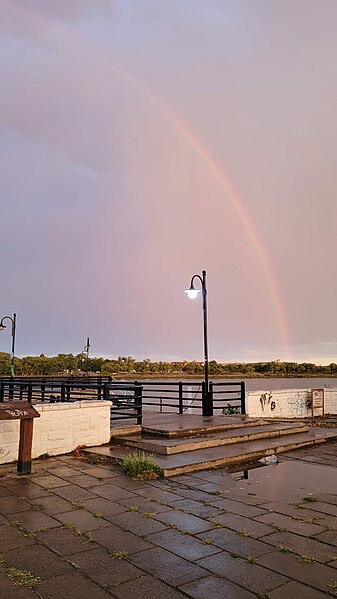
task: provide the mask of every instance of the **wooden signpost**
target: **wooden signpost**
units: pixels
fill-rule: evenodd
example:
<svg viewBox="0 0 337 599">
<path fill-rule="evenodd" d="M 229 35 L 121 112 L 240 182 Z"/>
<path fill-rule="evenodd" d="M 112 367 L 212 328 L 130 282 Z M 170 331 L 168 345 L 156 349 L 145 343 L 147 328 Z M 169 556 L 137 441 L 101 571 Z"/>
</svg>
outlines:
<svg viewBox="0 0 337 599">
<path fill-rule="evenodd" d="M 19 448 L 17 470 L 20 474 L 31 474 L 31 457 L 33 428 L 33 418 L 40 417 L 39 413 L 28 401 L 18 401 L 0 402 L 0 420 L 11 420 L 20 419 L 20 429 Z"/>
<path fill-rule="evenodd" d="M 317 408 L 322 410 L 322 415 L 324 415 L 324 389 L 311 389 L 311 403 L 312 417 L 314 417 L 314 409 L 318 409 Z"/>
</svg>

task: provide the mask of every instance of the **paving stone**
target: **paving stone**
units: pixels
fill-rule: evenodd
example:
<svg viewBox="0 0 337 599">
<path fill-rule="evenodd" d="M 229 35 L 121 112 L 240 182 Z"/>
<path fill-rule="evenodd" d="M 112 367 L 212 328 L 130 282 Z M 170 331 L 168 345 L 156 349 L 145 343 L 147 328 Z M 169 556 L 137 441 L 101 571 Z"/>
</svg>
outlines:
<svg viewBox="0 0 337 599">
<path fill-rule="evenodd" d="M 71 572 L 71 573 L 52 577 L 42 582 L 38 587 L 38 591 L 43 599 L 111 599 L 111 594 L 101 588 L 95 583 L 91 581 L 84 575 L 79 572 Z"/>
<path fill-rule="evenodd" d="M 161 548 L 156 547 L 145 551 L 141 551 L 129 557 L 129 560 L 137 566 L 156 577 L 174 586 L 178 586 L 203 577 L 209 574 L 206 570 L 199 566 L 177 556 Z"/>
<path fill-rule="evenodd" d="M 328 503 L 318 501 L 316 502 L 305 502 L 306 507 L 308 511 L 313 511 L 328 515 L 337 516 L 337 507 L 336 505 L 332 505 Z"/>
<path fill-rule="evenodd" d="M 145 575 L 144 576 L 124 583 L 110 589 L 113 596 L 119 599 L 129 599 L 132 597 L 137 597 L 137 599 L 181 599 L 186 598 L 186 595 L 180 592 L 180 591 L 169 586 L 163 582 L 151 576 Z"/>
<path fill-rule="evenodd" d="M 76 475 L 72 475 L 71 477 L 67 477 L 66 480 L 81 487 L 90 489 L 92 487 L 96 486 L 100 484 L 100 480 L 95 477 L 90 476 L 90 474 L 81 473 L 80 471 L 76 471 Z"/>
<path fill-rule="evenodd" d="M 170 511 L 164 512 L 156 515 L 154 518 L 164 523 L 175 526 L 181 530 L 187 531 L 192 534 L 196 534 L 213 528 L 212 522 L 178 511 L 172 510 Z"/>
<path fill-rule="evenodd" d="M 127 489 L 125 490 L 143 489 L 147 487 L 148 486 L 146 481 L 132 479 L 131 477 L 123 473 L 121 473 L 121 475 L 114 478 L 112 483 L 116 485 L 120 488 Z"/>
<path fill-rule="evenodd" d="M 292 581 L 272 591 L 268 595 L 269 599 L 322 599 L 332 595 L 325 593 L 323 593 L 306 585 L 293 581 Z"/>
<path fill-rule="evenodd" d="M 52 468 L 52 474 L 61 478 L 67 479 L 76 476 L 77 472 L 73 470 L 70 466 L 64 465 L 60 465 Z M 50 467 L 48 467 L 48 470 L 50 470 Z"/>
<path fill-rule="evenodd" d="M 41 528 L 51 528 L 59 526 L 59 522 L 55 519 L 48 515 L 43 513 L 43 511 L 29 511 L 18 513 L 18 518 L 20 522 L 20 526 L 25 530 L 29 532 L 37 530 Z"/>
<path fill-rule="evenodd" d="M 133 493 L 127 490 L 119 488 L 118 486 L 112 483 L 104 483 L 91 488 L 92 493 L 96 495 L 100 496 L 113 501 L 120 499 L 125 499 L 133 497 Z"/>
<path fill-rule="evenodd" d="M 328 562 L 334 558 L 337 554 L 337 549 L 322 542 L 294 534 L 290 532 L 278 532 L 263 538 L 264 542 L 272 545 L 275 547 L 282 546 L 291 548 L 294 553 L 301 555 L 310 555 L 317 561 L 324 563 Z"/>
<path fill-rule="evenodd" d="M 67 511 L 71 509 L 71 503 L 68 501 L 56 495 L 48 493 L 46 496 L 40 498 L 38 502 L 40 504 L 43 506 L 43 512 L 51 516 L 53 516 L 59 513 Z"/>
<path fill-rule="evenodd" d="M 330 530 L 332 531 L 327 531 L 320 534 L 316 536 L 316 539 L 324 543 L 330 544 L 331 545 L 335 547 L 337 547 L 337 530 Z"/>
<path fill-rule="evenodd" d="M 140 495 L 127 499 L 118 500 L 118 504 L 122 506 L 126 509 L 128 507 L 132 506 L 136 506 L 142 512 L 149 512 L 161 513 L 170 510 L 171 506 L 167 505 L 163 505 L 152 499 L 141 496 Z"/>
<path fill-rule="evenodd" d="M 30 510 L 30 505 L 25 502 L 26 501 L 20 499 L 14 495 L 10 495 L 12 496 L 4 497 L 0 498 L 0 514 L 10 516 L 24 512 Z"/>
<path fill-rule="evenodd" d="M 70 565 L 60 559 L 45 547 L 38 545 L 27 548 L 13 549 L 14 550 L 4 552 L 5 560 L 8 566 L 13 566 L 21 570 L 26 570 L 42 579 L 59 574 L 70 572 L 72 569 Z"/>
<path fill-rule="evenodd" d="M 33 589 L 21 586 L 15 585 L 13 581 L 9 579 L 5 572 L 5 566 L 0 565 L 0 579 L 1 599 L 36 599 L 37 597 Z"/>
<path fill-rule="evenodd" d="M 75 535 L 73 530 L 62 528 L 54 528 L 47 531 L 41 531 L 37 533 L 36 538 L 53 551 L 62 556 L 67 556 L 82 551 L 86 551 L 92 548 L 92 544 L 86 535 Z"/>
<path fill-rule="evenodd" d="M 111 525 L 111 526 L 97 530 L 94 536 L 96 543 L 110 550 L 114 550 L 125 551 L 130 554 L 148 549 L 151 547 L 150 543 L 129 532 L 126 532 L 117 526 Z"/>
<path fill-rule="evenodd" d="M 1 485 L 0 486 L 0 498 L 5 497 L 11 496 L 12 495 L 12 491 L 8 488 L 4 487 Z"/>
<path fill-rule="evenodd" d="M 102 497 L 97 497 L 85 501 L 86 509 L 94 514 L 98 512 L 102 513 L 104 518 L 117 514 L 122 513 L 126 511 L 126 507 L 119 502 L 118 503 L 114 501 L 109 500 Z M 132 503 L 133 499 L 129 500 L 126 500 Z"/>
<path fill-rule="evenodd" d="M 197 501 L 204 501 L 208 502 L 213 499 L 213 495 L 206 492 L 191 488 L 180 488 L 176 491 L 174 499 L 169 499 L 171 500 L 166 499 L 167 503 L 171 503 L 180 499 L 186 498 L 191 499 Z M 174 493 L 170 493 L 171 497 Z"/>
<path fill-rule="evenodd" d="M 219 552 L 220 548 L 204 542 L 202 540 L 190 535 L 186 534 L 183 535 L 176 530 L 167 530 L 160 533 L 156 533 L 147 537 L 149 541 L 176 554 L 186 559 L 193 561 L 212 554 Z"/>
<path fill-rule="evenodd" d="M 181 501 L 177 501 L 174 505 L 174 509 L 178 509 L 184 512 L 197 516 L 201 518 L 207 518 L 216 517 L 221 514 L 223 514 L 222 510 L 218 509 L 212 505 L 208 505 L 188 499 L 182 499 Z"/>
<path fill-rule="evenodd" d="M 246 533 L 255 538 L 263 537 L 265 535 L 275 532 L 273 528 L 270 526 L 245 517 L 233 514 L 225 514 L 218 516 L 216 521 L 228 528 L 237 531 Z"/>
<path fill-rule="evenodd" d="M 128 529 L 138 535 L 146 535 L 157 532 L 167 529 L 167 525 L 160 522 L 152 517 L 146 517 L 140 512 L 133 511 L 135 512 L 125 512 L 121 514 L 116 515 L 109 518 L 110 522 L 124 529 Z M 152 513 L 150 509 L 145 513 Z"/>
<path fill-rule="evenodd" d="M 129 562 L 125 559 L 115 559 L 110 555 L 106 549 L 100 547 L 71 556 L 71 563 L 92 580 L 100 584 L 100 586 L 107 587 L 113 586 L 132 579 L 143 576 L 144 572 Z"/>
<path fill-rule="evenodd" d="M 251 506 L 241 502 L 235 501 L 231 499 L 227 498 L 223 498 L 218 501 L 214 501 L 213 505 L 217 508 L 224 510 L 224 511 L 244 516 L 250 518 L 254 518 L 258 516 L 266 513 L 265 509 L 258 507 Z"/>
<path fill-rule="evenodd" d="M 295 555 L 276 552 L 258 558 L 258 563 L 272 570 L 297 581 L 308 585 L 320 590 L 327 592 L 329 584 L 333 583 L 336 578 L 334 570 L 328 566 L 315 562 L 307 563 L 299 562 Z"/>
<path fill-rule="evenodd" d="M 84 509 L 73 509 L 73 510 L 63 513 L 55 515 L 58 521 L 58 527 L 62 523 L 74 524 L 76 527 L 78 529 L 85 532 L 91 531 L 95 531 L 100 528 L 110 526 L 110 522 L 102 518 L 97 518 L 91 513 Z"/>
<path fill-rule="evenodd" d="M 25 534 L 25 533 L 14 526 L 12 526 L 8 525 L 0 525 L 0 552 L 6 551 L 13 549 L 23 547 L 34 544 L 34 541 Z"/>
<path fill-rule="evenodd" d="M 37 484 L 46 489 L 52 489 L 64 486 L 69 486 L 70 484 L 69 482 L 63 479 L 58 477 L 51 474 L 46 474 L 34 479 L 36 483 Z"/>
<path fill-rule="evenodd" d="M 313 535 L 316 535 L 326 530 L 326 527 L 313 523 L 302 522 L 298 520 L 294 520 L 290 517 L 281 514 L 269 513 L 262 516 L 256 517 L 256 520 L 263 523 L 269 524 L 272 526 L 279 527 L 303 536 L 309 537 Z"/>
<path fill-rule="evenodd" d="M 112 479 L 116 477 L 120 474 L 120 470 L 116 468 L 116 471 L 112 470 L 110 466 L 108 467 L 94 465 L 90 465 L 90 466 L 87 470 L 87 474 L 94 478 L 107 480 L 108 479 Z M 83 466 L 82 468 L 83 463 L 81 463 L 79 469 L 82 473 L 83 471 Z M 78 465 L 77 463 L 76 466 Z"/>
<path fill-rule="evenodd" d="M 208 576 L 201 579 L 184 585 L 180 587 L 184 592 L 194 599 L 203 599 L 212 597 L 230 599 L 251 599 L 256 598 L 256 595 L 229 581 L 215 576 Z"/>
<path fill-rule="evenodd" d="M 226 551 L 200 560 L 199 559 L 198 564 L 214 573 L 227 579 L 255 593 L 268 593 L 273 589 L 288 581 L 286 577 L 260 566 L 256 563 L 248 563 L 240 558 L 233 558 Z M 263 558 L 259 558 L 261 561 Z"/>
<path fill-rule="evenodd" d="M 25 498 L 30 499 L 40 498 L 49 494 L 41 486 L 30 481 L 26 481 L 28 482 L 24 485 L 13 485 L 11 488 L 11 492 L 15 494 L 16 496 L 20 497 L 24 496 Z"/>
<path fill-rule="evenodd" d="M 198 535 L 199 538 L 211 540 L 216 546 L 229 552 L 232 553 L 238 554 L 243 557 L 257 557 L 272 551 L 272 548 L 265 542 L 253 538 L 240 535 L 231 530 L 223 528 L 217 528 Z M 269 536 L 262 539 L 264 540 L 270 537 Z"/>
<path fill-rule="evenodd" d="M 66 485 L 68 486 L 54 488 L 53 490 L 55 494 L 69 501 L 74 502 L 85 501 L 83 500 L 94 498 L 96 493 L 85 489 L 73 484 Z"/>
<path fill-rule="evenodd" d="M 182 499 L 181 495 L 171 492 L 162 490 L 162 489 L 153 486 L 149 487 L 146 487 L 142 489 L 137 490 L 137 495 L 139 495 L 147 498 L 151 498 L 155 500 L 160 503 L 161 502 L 165 502 L 163 503 L 169 504 L 173 503 Z"/>
<path fill-rule="evenodd" d="M 298 517 L 304 519 L 310 519 L 316 516 L 321 516 L 320 512 L 316 512 L 312 514 L 307 512 L 307 505 L 304 503 L 295 505 L 281 502 L 271 501 L 267 501 L 269 502 L 261 503 L 261 507 L 270 512 L 277 513 L 289 516 L 293 516 Z M 303 507 L 298 507 L 300 505 Z"/>
</svg>

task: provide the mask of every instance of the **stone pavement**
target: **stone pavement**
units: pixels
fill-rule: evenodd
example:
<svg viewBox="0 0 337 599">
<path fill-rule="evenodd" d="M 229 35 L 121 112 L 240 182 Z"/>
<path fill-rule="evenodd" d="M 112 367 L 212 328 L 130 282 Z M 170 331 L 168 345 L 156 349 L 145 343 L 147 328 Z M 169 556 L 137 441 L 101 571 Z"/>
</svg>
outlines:
<svg viewBox="0 0 337 599">
<path fill-rule="evenodd" d="M 337 442 L 302 450 L 281 456 L 281 463 L 231 475 L 224 470 L 206 471 L 167 480 L 133 481 L 111 462 L 94 463 L 90 455 L 83 462 L 71 455 L 34 461 L 34 474 L 19 478 L 12 466 L 0 469 L 0 599 L 107 599 L 114 597 L 121 599 L 182 598 L 266 599 L 319 598 L 337 595 Z"/>
</svg>

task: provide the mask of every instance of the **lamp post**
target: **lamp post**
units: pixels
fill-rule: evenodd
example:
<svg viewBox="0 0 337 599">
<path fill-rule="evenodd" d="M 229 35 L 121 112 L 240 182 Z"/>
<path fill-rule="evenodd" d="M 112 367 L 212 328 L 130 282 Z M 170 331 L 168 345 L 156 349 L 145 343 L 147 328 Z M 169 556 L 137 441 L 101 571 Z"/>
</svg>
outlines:
<svg viewBox="0 0 337 599">
<path fill-rule="evenodd" d="M 90 341 L 88 336 L 87 341 L 87 342 L 83 349 L 82 354 L 85 353 L 86 355 L 86 374 L 88 374 L 89 362 L 89 357 Z"/>
<path fill-rule="evenodd" d="M 185 291 L 190 299 L 196 299 L 201 290 L 194 288 L 194 279 L 200 279 L 202 296 L 203 322 L 204 355 L 204 391 L 202 401 L 202 412 L 203 416 L 211 416 L 213 413 L 213 409 L 210 398 L 209 387 L 208 349 L 208 340 L 207 317 L 207 298 L 206 275 L 206 271 L 202 270 L 202 276 L 196 274 L 192 276 L 189 289 Z"/>
<path fill-rule="evenodd" d="M 12 325 L 11 332 L 12 340 L 11 355 L 10 376 L 14 378 L 14 370 L 15 348 L 15 344 L 16 322 L 16 312 L 15 314 L 14 312 L 13 317 L 9 316 L 5 316 L 1 319 L 0 326 L 0 331 L 4 330 L 7 326 L 3 323 L 6 319 L 10 320 Z"/>
</svg>

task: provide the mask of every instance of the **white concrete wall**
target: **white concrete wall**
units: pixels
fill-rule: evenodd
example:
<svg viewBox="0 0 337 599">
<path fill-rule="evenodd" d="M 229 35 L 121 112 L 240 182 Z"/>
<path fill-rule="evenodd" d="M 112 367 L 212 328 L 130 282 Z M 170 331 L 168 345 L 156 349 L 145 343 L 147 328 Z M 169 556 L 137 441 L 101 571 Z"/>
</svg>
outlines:
<svg viewBox="0 0 337 599">
<path fill-rule="evenodd" d="M 110 413 L 111 401 L 83 401 L 70 404 L 61 403 L 57 404 L 34 404 L 34 408 L 40 413 L 40 417 L 34 419 L 32 453 L 32 457 L 36 458 L 47 453 L 52 456 L 64 454 L 72 451 L 79 446 L 94 446 L 110 442 Z M 0 421 L 0 464 L 8 463 L 17 460 L 18 456 L 19 432 L 19 419 L 10 421 Z"/>
<path fill-rule="evenodd" d="M 311 400 L 311 389 L 288 389 L 284 390 L 258 391 L 246 393 L 246 413 L 252 417 L 275 418 L 297 418 L 308 417 L 312 415 L 311 407 L 307 407 L 306 403 Z M 324 388 L 324 414 L 337 414 L 337 389 L 329 388 Z M 318 416 L 322 414 L 322 410 L 318 408 L 314 410 L 314 415 Z"/>
</svg>

